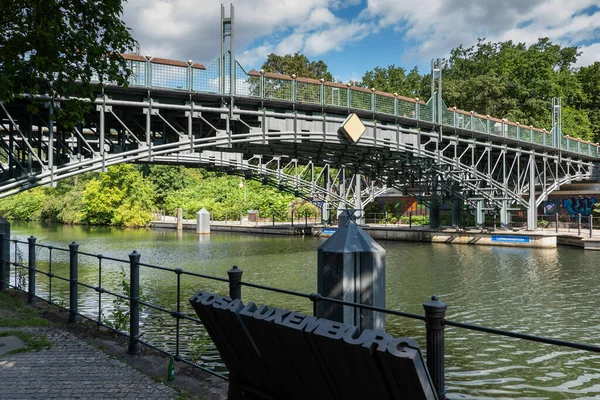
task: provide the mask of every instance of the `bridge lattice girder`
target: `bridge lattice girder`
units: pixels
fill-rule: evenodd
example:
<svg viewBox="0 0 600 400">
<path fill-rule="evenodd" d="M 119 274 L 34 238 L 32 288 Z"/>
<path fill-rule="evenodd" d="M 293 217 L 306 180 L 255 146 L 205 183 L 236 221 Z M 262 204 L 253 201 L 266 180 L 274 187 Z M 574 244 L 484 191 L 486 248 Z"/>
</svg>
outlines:
<svg viewBox="0 0 600 400">
<path fill-rule="evenodd" d="M 168 90 L 152 91 L 111 87 L 105 89 L 105 95 L 94 102 L 95 108 L 73 129 L 65 130 L 53 124 L 51 115 L 57 104 L 49 101 L 36 115 L 29 112 L 30 99 L 23 98 L 11 104 L 1 106 L 0 177 L 0 197 L 71 176 L 125 162 L 162 162 L 213 167 L 258 178 L 309 199 L 330 204 L 341 203 L 343 207 L 360 206 L 390 188 L 421 198 L 444 200 L 458 197 L 471 204 L 496 209 L 519 207 L 533 210 L 553 191 L 568 182 L 591 178 L 595 159 L 590 155 L 572 153 L 531 143 L 526 145 L 506 137 L 497 137 L 458 127 L 451 128 L 408 118 L 395 117 L 356 110 L 367 130 L 357 143 L 350 143 L 338 130 L 350 110 L 330 107 L 215 95 L 183 93 Z M 361 193 L 358 203 L 356 193 Z"/>
</svg>

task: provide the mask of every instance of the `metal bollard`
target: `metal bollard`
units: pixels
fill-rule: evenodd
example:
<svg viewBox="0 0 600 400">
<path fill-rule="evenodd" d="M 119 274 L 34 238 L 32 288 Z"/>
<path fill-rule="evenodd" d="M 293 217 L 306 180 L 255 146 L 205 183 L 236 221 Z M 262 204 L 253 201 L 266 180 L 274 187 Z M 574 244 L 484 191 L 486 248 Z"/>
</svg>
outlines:
<svg viewBox="0 0 600 400">
<path fill-rule="evenodd" d="M 581 213 L 579 213 L 578 216 L 578 236 L 582 235 L 581 234 Z"/>
<path fill-rule="evenodd" d="M 275 212 L 273 212 L 272 217 L 272 225 L 275 226 Z"/>
<path fill-rule="evenodd" d="M 423 304 L 425 312 L 426 324 L 426 337 L 427 359 L 427 366 L 434 385 L 437 391 L 438 398 L 442 400 L 446 398 L 444 363 L 444 344 L 445 314 L 448 306 L 438 298 L 440 297 L 433 295 L 431 299 Z"/>
<path fill-rule="evenodd" d="M 291 225 L 293 228 L 294 224 L 294 210 L 292 210 L 291 213 Z"/>
<path fill-rule="evenodd" d="M 558 211 L 555 215 L 556 218 L 554 219 L 556 220 L 555 233 L 558 234 L 559 224 L 559 216 Z"/>
<path fill-rule="evenodd" d="M 69 297 L 70 301 L 69 308 L 69 315 L 68 322 L 73 323 L 77 322 L 78 306 L 78 246 L 79 246 L 76 242 L 72 242 L 69 246 L 70 260 L 70 275 L 69 282 L 70 288 Z"/>
<path fill-rule="evenodd" d="M 593 219 L 592 215 L 590 215 L 588 216 L 589 234 L 589 238 L 592 238 L 593 234 Z"/>
<path fill-rule="evenodd" d="M 409 228 L 412 228 L 412 212 L 409 212 Z"/>
<path fill-rule="evenodd" d="M 237 266 L 233 266 L 232 269 L 227 271 L 228 276 L 229 280 L 229 290 L 230 294 L 229 295 L 231 299 L 237 299 L 241 300 L 241 287 L 242 287 L 241 283 L 243 272 Z"/>
<path fill-rule="evenodd" d="M 229 280 L 229 297 L 232 299 L 237 299 L 241 300 L 241 285 L 240 283 L 242 279 L 243 271 L 236 266 L 234 266 L 229 270 L 227 272 Z M 235 376 L 230 376 L 228 391 L 228 399 L 235 400 L 242 399 L 242 390 L 237 381 Z"/>
<path fill-rule="evenodd" d="M 140 351 L 139 336 L 140 338 L 139 327 L 139 263 L 141 255 L 134 250 L 129 256 L 130 262 L 130 333 L 128 352 L 131 355 L 138 355 Z"/>
<path fill-rule="evenodd" d="M 28 239 L 28 290 L 27 303 L 32 304 L 35 302 L 35 291 L 36 278 L 35 274 L 36 264 L 36 253 L 35 248 L 36 238 L 31 235 Z"/>
</svg>

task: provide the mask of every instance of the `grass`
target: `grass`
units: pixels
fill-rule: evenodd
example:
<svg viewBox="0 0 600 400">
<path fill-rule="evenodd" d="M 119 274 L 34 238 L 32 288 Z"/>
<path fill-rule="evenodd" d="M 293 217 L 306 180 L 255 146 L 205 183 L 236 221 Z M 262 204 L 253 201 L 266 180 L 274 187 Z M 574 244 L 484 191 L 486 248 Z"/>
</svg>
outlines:
<svg viewBox="0 0 600 400">
<path fill-rule="evenodd" d="M 26 303 L 25 297 L 20 293 L 12 291 L 0 292 L 0 327 L 13 328 L 19 327 L 42 326 L 49 326 L 51 322 L 39 316 L 42 311 L 29 306 Z M 38 351 L 51 348 L 51 344 L 44 335 L 32 334 L 18 330 L 9 330 L 0 332 L 0 337 L 15 336 L 22 340 L 26 345 L 26 347 L 12 351 L 6 354 L 11 354 L 32 351 Z"/>
<path fill-rule="evenodd" d="M 43 312 L 31 307 L 26 304 L 24 296 L 17 293 L 8 291 L 9 292 L 0 292 L 0 327 L 12 327 L 35 326 L 49 326 L 50 322 L 38 316 Z"/>
<path fill-rule="evenodd" d="M 41 336 L 37 334 L 32 334 L 25 332 L 17 330 L 11 330 L 7 331 L 0 332 L 0 337 L 15 336 L 22 340 L 27 346 L 7 353 L 8 354 L 12 354 L 31 351 L 39 351 L 45 349 L 50 349 L 53 345 L 47 340 L 46 336 Z"/>
</svg>

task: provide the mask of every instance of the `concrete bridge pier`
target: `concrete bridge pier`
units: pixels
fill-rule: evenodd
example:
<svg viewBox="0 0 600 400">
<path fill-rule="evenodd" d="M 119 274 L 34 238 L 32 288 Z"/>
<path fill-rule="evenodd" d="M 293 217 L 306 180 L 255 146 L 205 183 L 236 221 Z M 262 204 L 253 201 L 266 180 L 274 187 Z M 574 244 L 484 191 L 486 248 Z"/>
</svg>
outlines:
<svg viewBox="0 0 600 400">
<path fill-rule="evenodd" d="M 506 200 L 502 200 L 502 206 L 500 209 L 500 229 L 508 229 L 509 219 L 508 205 Z"/>
<path fill-rule="evenodd" d="M 527 212 L 527 230 L 537 230 L 537 208 L 536 201 L 535 184 L 536 172 L 535 155 L 531 153 L 529 164 L 529 206 Z"/>
<path fill-rule="evenodd" d="M 475 214 L 475 223 L 476 227 L 481 228 L 483 228 L 485 223 L 484 200 L 478 200 L 477 202 Z"/>
<path fill-rule="evenodd" d="M 440 224 L 440 207 L 439 200 L 435 198 L 432 198 L 430 202 L 430 227 L 434 229 L 439 228 Z"/>
<path fill-rule="evenodd" d="M 463 207 L 463 203 L 462 199 L 458 198 L 454 198 L 452 201 L 451 225 L 456 228 L 460 226 L 461 218 L 461 214 Z"/>
</svg>

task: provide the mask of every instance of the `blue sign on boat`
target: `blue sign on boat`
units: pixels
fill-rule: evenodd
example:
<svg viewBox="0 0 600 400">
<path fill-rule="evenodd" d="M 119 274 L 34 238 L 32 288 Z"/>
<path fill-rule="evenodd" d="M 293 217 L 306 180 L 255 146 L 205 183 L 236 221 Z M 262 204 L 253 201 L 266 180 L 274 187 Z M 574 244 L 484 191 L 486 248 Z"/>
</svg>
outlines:
<svg viewBox="0 0 600 400">
<path fill-rule="evenodd" d="M 499 236 L 494 235 L 493 237 L 492 235 L 492 242 L 514 243 L 529 243 L 530 241 L 530 237 L 528 236 L 513 236 L 497 235 Z"/>
<path fill-rule="evenodd" d="M 337 228 L 323 228 L 322 230 L 322 234 L 327 235 L 332 235 L 337 232 Z"/>
</svg>

